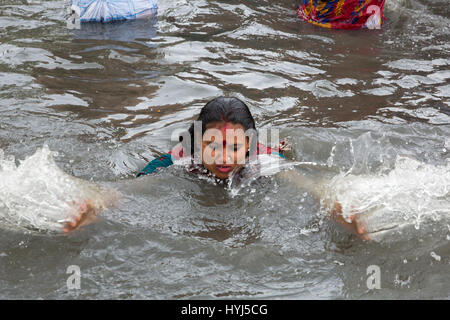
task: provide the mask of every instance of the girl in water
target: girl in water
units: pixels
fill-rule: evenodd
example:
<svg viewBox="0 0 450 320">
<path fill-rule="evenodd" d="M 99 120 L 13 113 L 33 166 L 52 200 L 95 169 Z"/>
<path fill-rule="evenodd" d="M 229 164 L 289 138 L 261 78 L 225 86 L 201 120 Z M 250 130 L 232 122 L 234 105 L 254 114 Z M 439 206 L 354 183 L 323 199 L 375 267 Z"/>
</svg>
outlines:
<svg viewBox="0 0 450 320">
<path fill-rule="evenodd" d="M 189 171 L 200 174 L 207 174 L 220 180 L 224 181 L 240 173 L 249 162 L 252 156 L 264 154 L 268 154 L 284 158 L 282 152 L 286 144 L 283 140 L 280 147 L 273 149 L 259 143 L 254 119 L 247 105 L 239 99 L 231 97 L 219 97 L 209 102 L 203 107 L 197 120 L 190 128 L 187 135 L 180 138 L 181 143 L 169 152 L 153 160 L 138 173 L 137 177 L 154 173 L 173 164 L 175 160 L 186 159 L 191 163 Z M 358 220 L 355 214 L 347 220 L 343 218 L 341 204 L 336 203 L 324 203 L 330 215 L 335 221 L 364 239 L 368 239 L 363 223 Z M 308 179 L 295 170 L 290 170 L 279 173 L 282 178 L 314 193 L 319 199 L 323 198 L 324 192 L 321 185 Z M 96 208 L 89 202 L 80 207 L 81 215 L 72 223 L 67 225 L 64 231 L 69 232 L 74 229 L 93 220 L 96 214 Z"/>
<path fill-rule="evenodd" d="M 282 151 L 286 142 L 282 141 L 281 146 L 275 150 L 257 142 L 257 133 L 254 120 L 247 105 L 237 98 L 227 97 L 219 97 L 209 102 L 203 107 L 197 120 L 188 130 L 188 134 L 180 138 L 184 145 L 180 144 L 167 154 L 153 160 L 137 174 L 137 177 L 153 173 L 161 168 L 171 166 L 174 160 L 192 157 L 197 165 L 191 166 L 190 171 L 202 171 L 221 180 L 227 180 L 231 174 L 238 174 L 249 160 L 250 155 L 271 154 L 284 158 Z M 187 142 L 183 139 L 192 140 Z"/>
</svg>

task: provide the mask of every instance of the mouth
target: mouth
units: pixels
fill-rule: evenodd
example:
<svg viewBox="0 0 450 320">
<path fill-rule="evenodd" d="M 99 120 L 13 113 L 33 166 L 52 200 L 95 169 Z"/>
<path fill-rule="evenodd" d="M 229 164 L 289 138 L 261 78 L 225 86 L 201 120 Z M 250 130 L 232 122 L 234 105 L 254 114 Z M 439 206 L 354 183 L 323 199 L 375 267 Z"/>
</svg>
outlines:
<svg viewBox="0 0 450 320">
<path fill-rule="evenodd" d="M 222 173 L 227 173 L 231 171 L 232 167 L 228 165 L 217 165 L 216 167 L 218 171 L 220 171 Z"/>
</svg>

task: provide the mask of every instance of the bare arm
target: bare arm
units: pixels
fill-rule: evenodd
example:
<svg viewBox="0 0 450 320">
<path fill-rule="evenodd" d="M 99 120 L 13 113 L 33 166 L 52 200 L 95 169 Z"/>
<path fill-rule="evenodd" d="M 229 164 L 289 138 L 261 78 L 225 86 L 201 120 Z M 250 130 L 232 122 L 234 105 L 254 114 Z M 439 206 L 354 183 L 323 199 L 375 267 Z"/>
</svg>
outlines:
<svg viewBox="0 0 450 320">
<path fill-rule="evenodd" d="M 294 169 L 281 172 L 279 176 L 283 179 L 288 181 L 300 188 L 305 189 L 313 194 L 318 199 L 324 201 L 323 205 L 333 220 L 346 229 L 351 232 L 366 240 L 370 239 L 365 233 L 365 225 L 358 219 L 358 215 L 354 215 L 350 216 L 350 223 L 342 217 L 342 205 L 338 202 L 330 202 L 325 196 L 325 181 L 316 182 L 306 177 L 296 170 Z"/>
<path fill-rule="evenodd" d="M 72 202 L 73 208 L 68 214 L 68 218 L 63 226 L 63 231 L 65 234 L 69 234 L 73 231 L 85 225 L 92 223 L 98 219 L 98 215 L 106 209 L 114 207 L 122 197 L 121 193 L 117 192 L 116 190 L 110 189 L 108 194 L 94 194 L 95 197 L 91 198 L 78 202 Z"/>
<path fill-rule="evenodd" d="M 292 170 L 288 170 L 280 172 L 279 175 L 282 179 L 286 180 L 297 186 L 299 188 L 305 189 L 313 194 L 320 200 L 323 196 L 323 183 L 318 183 L 308 178 L 297 171 L 298 170 L 293 169 Z"/>
</svg>

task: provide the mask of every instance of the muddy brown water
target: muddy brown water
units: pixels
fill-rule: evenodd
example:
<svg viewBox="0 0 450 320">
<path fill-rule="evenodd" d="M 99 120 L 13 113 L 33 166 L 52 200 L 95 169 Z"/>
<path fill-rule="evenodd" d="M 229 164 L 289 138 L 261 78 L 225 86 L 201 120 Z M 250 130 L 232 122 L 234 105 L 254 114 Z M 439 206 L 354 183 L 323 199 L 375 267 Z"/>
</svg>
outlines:
<svg viewBox="0 0 450 320">
<path fill-rule="evenodd" d="M 22 1 L 2 0 L 0 4 L 0 149 L 19 160 L 28 158 L 45 144 L 58 153 L 57 164 L 66 172 L 83 179 L 112 185 L 125 195 L 118 207 L 105 211 L 99 221 L 70 236 L 53 236 L 10 230 L 0 231 L 0 297 L 4 299 L 140 299 L 256 298 L 323 299 L 345 298 L 362 299 L 449 298 L 449 223 L 450 77 L 450 15 L 447 0 L 388 0 L 385 9 L 386 23 L 381 30 L 341 31 L 318 28 L 298 20 L 291 1 L 222 1 L 186 0 L 160 1 L 156 18 L 124 23 L 84 25 L 80 31 L 66 29 L 64 1 Z M 187 128 L 207 101 L 222 94 L 239 97 L 249 105 L 259 128 L 276 128 L 294 144 L 289 160 L 317 162 L 328 170 L 304 167 L 305 173 L 331 177 L 347 171 L 357 175 L 381 175 L 381 162 L 393 169 L 398 155 L 419 161 L 436 175 L 436 189 L 445 190 L 438 200 L 428 193 L 406 195 L 404 213 L 427 211 L 423 204 L 441 205 L 431 222 L 407 230 L 394 242 L 366 242 L 348 234 L 321 216 L 319 203 L 307 190 L 297 190 L 273 177 L 262 178 L 233 196 L 225 187 L 192 177 L 179 168 L 171 168 L 155 176 L 134 180 L 134 174 L 152 159 L 173 147 L 170 137 L 175 129 Z M 80 266 L 82 288 L 69 290 L 66 284 L 70 264 Z M 367 287 L 367 268 L 372 265 L 380 266 L 381 289 L 371 290 Z M 413 170 L 405 185 L 419 185 Z"/>
</svg>

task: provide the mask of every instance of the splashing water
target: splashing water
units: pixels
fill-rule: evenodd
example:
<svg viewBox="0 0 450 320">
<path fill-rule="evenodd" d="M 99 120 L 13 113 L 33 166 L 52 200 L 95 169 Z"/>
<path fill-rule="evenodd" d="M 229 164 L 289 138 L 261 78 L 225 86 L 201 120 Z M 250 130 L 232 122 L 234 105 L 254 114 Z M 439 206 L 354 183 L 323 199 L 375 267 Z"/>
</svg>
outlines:
<svg viewBox="0 0 450 320">
<path fill-rule="evenodd" d="M 397 231 L 408 225 L 413 225 L 417 229 L 428 220 L 439 221 L 450 219 L 450 159 L 446 165 L 438 166 L 426 164 L 410 158 L 398 156 L 393 169 L 388 172 L 384 169 L 379 170 L 380 173 L 355 175 L 348 172 L 339 174 L 326 183 L 322 199 L 329 203 L 341 203 L 343 217 L 348 220 L 351 215 L 358 215 L 366 226 L 366 230 L 373 240 L 382 240 L 389 231 Z M 73 219 L 77 212 L 77 206 L 89 199 L 96 208 L 105 209 L 118 197 L 118 192 L 97 184 L 79 179 L 63 172 L 56 164 L 53 157 L 55 153 L 45 146 L 16 166 L 14 157 L 6 157 L 0 149 L 0 226 L 4 228 L 24 229 L 52 233 L 62 232 L 64 225 Z M 273 175 L 286 170 L 295 170 L 299 167 L 318 168 L 322 165 L 312 162 L 294 162 L 267 155 L 260 155 L 255 163 L 248 166 L 238 175 L 233 176 L 229 181 L 228 190 L 233 198 L 260 177 Z"/>
<path fill-rule="evenodd" d="M 385 239 L 385 235 L 391 231 L 399 231 L 404 227 L 413 225 L 417 231 L 421 225 L 430 221 L 437 221 L 444 222 L 450 220 L 450 159 L 447 159 L 447 165 L 437 166 L 423 163 L 407 157 L 397 156 L 394 169 L 385 174 L 371 175 L 356 175 L 343 173 L 334 177 L 326 187 L 325 198 L 333 203 L 337 201 L 341 204 L 343 217 L 348 221 L 350 216 L 356 214 L 366 226 L 366 230 L 373 240 Z"/>
<path fill-rule="evenodd" d="M 450 158 L 445 165 L 439 166 L 428 164 L 403 156 L 397 156 L 392 169 L 378 168 L 377 173 L 363 174 L 355 174 L 350 171 L 339 173 L 326 182 L 313 181 L 320 193 L 322 208 L 326 216 L 328 212 L 328 204 L 340 203 L 342 207 L 342 214 L 345 220 L 351 223 L 350 216 L 357 215 L 360 222 L 364 224 L 365 230 L 372 240 L 379 241 L 388 241 L 392 235 L 397 234 L 408 226 L 413 226 L 418 231 L 422 225 L 431 221 L 444 222 L 450 220 Z M 310 167 L 317 171 L 323 166 L 314 162 L 296 162 L 280 159 L 267 155 L 260 155 L 254 164 L 247 167 L 239 175 L 235 175 L 230 181 L 228 188 L 232 196 L 236 196 L 243 190 L 260 177 L 273 175 L 286 170 L 296 170 L 300 167 Z"/>
<path fill-rule="evenodd" d="M 89 199 L 95 208 L 103 209 L 109 205 L 113 198 L 117 196 L 116 192 L 95 184 L 71 176 L 62 171 L 56 164 L 53 157 L 57 153 L 53 152 L 45 145 L 42 149 L 38 149 L 35 154 L 22 161 L 17 167 L 13 156 L 5 157 L 4 153 L 0 148 L 0 227 L 16 229 L 24 229 L 52 233 L 62 232 L 65 224 L 73 221 L 77 213 L 77 207 Z"/>
<path fill-rule="evenodd" d="M 248 187 L 254 181 L 261 177 L 275 175 L 284 170 L 294 169 L 296 166 L 301 167 L 310 167 L 317 168 L 324 166 L 315 162 L 307 162 L 291 161 L 281 158 L 277 155 L 262 154 L 257 156 L 255 161 L 246 166 L 239 174 L 233 174 L 229 180 L 228 188 L 232 196 L 236 196 L 244 187 Z"/>
</svg>

